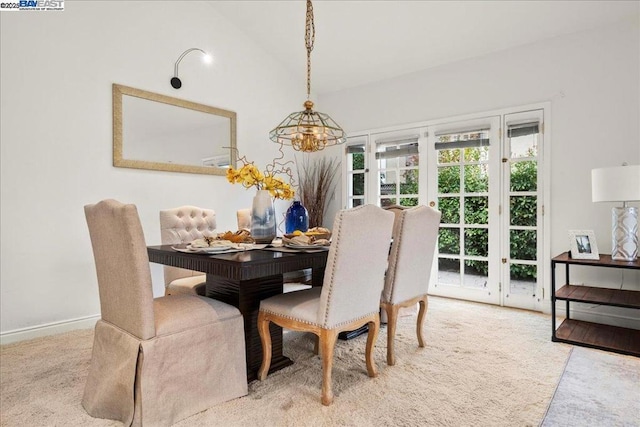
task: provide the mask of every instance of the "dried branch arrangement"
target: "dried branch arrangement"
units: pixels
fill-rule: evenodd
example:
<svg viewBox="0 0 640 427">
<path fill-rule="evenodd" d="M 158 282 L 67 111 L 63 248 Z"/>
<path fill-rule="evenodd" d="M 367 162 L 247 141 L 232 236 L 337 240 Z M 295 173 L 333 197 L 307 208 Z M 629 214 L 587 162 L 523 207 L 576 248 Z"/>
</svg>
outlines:
<svg viewBox="0 0 640 427">
<path fill-rule="evenodd" d="M 310 161 L 308 156 L 304 156 L 301 164 L 296 161 L 298 165 L 297 171 L 298 175 L 298 193 L 299 199 L 308 212 L 309 218 L 309 228 L 323 226 L 323 221 L 326 205 L 336 186 L 339 164 L 336 158 L 330 158 L 324 157 Z"/>
</svg>

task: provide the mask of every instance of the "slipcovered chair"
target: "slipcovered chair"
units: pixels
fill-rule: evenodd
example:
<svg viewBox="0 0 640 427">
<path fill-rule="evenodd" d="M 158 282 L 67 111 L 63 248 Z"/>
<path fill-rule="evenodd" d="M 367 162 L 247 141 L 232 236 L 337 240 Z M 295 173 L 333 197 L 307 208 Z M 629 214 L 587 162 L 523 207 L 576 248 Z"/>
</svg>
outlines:
<svg viewBox="0 0 640 427">
<path fill-rule="evenodd" d="M 188 205 L 160 211 L 161 241 L 163 245 L 172 245 L 191 242 L 197 239 L 216 235 L 216 220 L 215 211 Z M 165 290 L 165 295 L 190 294 L 205 295 L 206 287 L 205 288 L 206 274 L 176 267 L 164 266 Z"/>
<path fill-rule="evenodd" d="M 311 269 L 307 269 L 303 270 L 283 273 L 283 292 L 290 292 L 307 289 L 311 288 L 312 273 Z M 239 230 L 245 229 L 250 231 L 251 225 L 251 209 L 249 208 L 237 210 L 237 224 Z"/>
<path fill-rule="evenodd" d="M 271 362 L 271 339 L 268 326 L 272 322 L 284 328 L 313 333 L 318 336 L 323 369 L 322 396 L 321 401 L 323 405 L 330 405 L 333 400 L 332 382 L 331 378 L 334 349 L 339 332 L 353 330 L 367 324 L 369 328 L 366 347 L 366 363 L 368 375 L 372 377 L 378 376 L 373 358 L 373 349 L 379 329 L 380 294 L 383 289 L 393 225 L 393 214 L 373 205 L 365 205 L 338 212 L 333 225 L 333 242 L 329 250 L 323 286 L 274 296 L 261 301 L 258 317 L 258 327 L 263 349 L 263 361 L 257 377 L 265 381 Z"/>
<path fill-rule="evenodd" d="M 100 298 L 101 318 L 96 324 L 92 356 L 82 402 L 83 407 L 93 417 L 120 420 L 126 425 L 168 425 L 220 403 L 247 394 L 247 379 L 243 319 L 237 308 L 219 301 L 194 295 L 181 295 L 153 298 L 150 268 L 144 235 L 135 205 L 125 205 L 113 200 L 107 200 L 85 207 L 85 213 L 94 254 Z"/>
<path fill-rule="evenodd" d="M 403 307 L 415 307 L 416 303 L 420 305 L 417 321 L 417 335 L 419 347 L 424 347 L 424 342 L 422 334 L 422 326 L 427 307 L 427 293 L 434 257 L 439 228 L 441 212 L 426 206 L 418 206 L 413 208 L 400 211 L 395 224 L 393 240 L 389 257 L 389 266 L 386 274 L 384 289 L 382 293 L 381 306 L 385 311 L 387 316 L 387 365 L 395 365 L 394 346 L 394 341 L 399 309 Z"/>
</svg>

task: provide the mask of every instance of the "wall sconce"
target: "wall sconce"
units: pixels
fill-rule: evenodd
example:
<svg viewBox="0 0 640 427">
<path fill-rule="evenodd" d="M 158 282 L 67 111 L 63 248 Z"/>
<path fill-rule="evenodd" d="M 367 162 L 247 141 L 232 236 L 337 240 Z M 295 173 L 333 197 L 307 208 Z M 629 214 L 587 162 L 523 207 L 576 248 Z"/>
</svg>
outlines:
<svg viewBox="0 0 640 427">
<path fill-rule="evenodd" d="M 203 50 L 198 48 L 190 48 L 183 52 L 179 57 L 175 63 L 174 68 L 174 75 L 170 80 L 172 88 L 178 89 L 182 87 L 182 83 L 178 76 L 178 67 L 181 60 L 188 54 L 193 51 L 199 51 L 204 55 L 203 60 L 207 64 L 212 62 L 212 56 L 207 53 Z"/>
<path fill-rule="evenodd" d="M 622 202 L 624 206 L 612 208 L 612 259 L 622 261 L 635 261 L 638 255 L 638 208 L 627 206 L 628 201 L 640 201 L 640 165 L 626 166 L 592 169 L 592 202 Z"/>
</svg>

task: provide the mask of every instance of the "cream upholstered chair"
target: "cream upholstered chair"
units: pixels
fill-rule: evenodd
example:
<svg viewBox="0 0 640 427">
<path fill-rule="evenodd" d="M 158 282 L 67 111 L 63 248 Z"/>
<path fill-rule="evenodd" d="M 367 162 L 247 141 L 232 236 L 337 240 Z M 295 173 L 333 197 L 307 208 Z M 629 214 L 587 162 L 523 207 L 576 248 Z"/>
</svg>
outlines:
<svg viewBox="0 0 640 427">
<path fill-rule="evenodd" d="M 241 209 L 237 210 L 237 218 L 238 230 L 250 230 L 251 226 L 251 208 Z"/>
<path fill-rule="evenodd" d="M 143 232 L 135 205 L 125 205 L 113 200 L 107 200 L 84 207 L 95 260 L 101 308 L 101 319 L 96 324 L 92 356 L 82 401 L 82 405 L 92 417 L 120 420 L 126 425 L 168 425 L 219 403 L 247 394 L 247 381 L 243 319 L 237 308 L 219 301 L 195 295 L 181 295 L 153 298 L 150 268 Z"/>
<path fill-rule="evenodd" d="M 427 307 L 427 294 L 438 234 L 441 212 L 426 206 L 418 206 L 413 208 L 400 211 L 397 216 L 389 259 L 389 265 L 385 279 L 385 284 L 381 300 L 381 307 L 385 310 L 387 317 L 387 365 L 395 365 L 394 348 L 394 341 L 399 309 L 403 307 L 411 307 L 419 303 L 420 307 L 417 319 L 417 335 L 419 347 L 424 347 L 424 342 L 422 334 L 422 326 Z"/>
<path fill-rule="evenodd" d="M 388 210 L 394 213 L 395 217 L 394 222 L 394 234 L 397 234 L 395 233 L 397 226 L 399 217 L 401 212 L 407 209 L 408 209 L 408 207 L 394 204 L 395 205 L 392 205 L 384 206 L 383 209 Z"/>
<path fill-rule="evenodd" d="M 304 270 L 288 272 L 283 274 L 283 292 L 290 292 L 311 288 L 312 273 L 311 269 L 306 269 Z M 245 229 L 250 231 L 251 225 L 251 208 L 237 210 L 237 224 L 239 230 Z"/>
<path fill-rule="evenodd" d="M 191 242 L 199 238 L 216 235 L 216 220 L 215 211 L 188 205 L 160 211 L 161 241 L 163 245 L 171 245 Z M 205 295 L 205 286 L 206 276 L 200 272 L 169 266 L 164 266 L 165 290 L 165 295 L 192 294 Z"/>
<path fill-rule="evenodd" d="M 366 364 L 369 377 L 375 377 L 377 373 L 373 357 L 373 349 L 379 329 L 380 294 L 383 288 L 393 224 L 393 214 L 373 205 L 364 205 L 355 208 L 338 212 L 333 225 L 333 241 L 329 250 L 323 286 L 274 296 L 261 301 L 258 318 L 258 327 L 263 348 L 263 360 L 258 376 L 261 381 L 266 378 L 271 362 L 271 340 L 269 329 L 270 321 L 284 328 L 313 333 L 318 336 L 323 369 L 322 400 L 323 405 L 329 405 L 333 402 L 332 382 L 331 378 L 334 348 L 338 335 L 341 331 L 354 330 L 368 323 L 369 328 L 366 349 Z"/>
<path fill-rule="evenodd" d="M 394 230 L 393 235 L 397 234 L 397 229 L 399 221 L 399 217 L 401 212 L 409 208 L 410 207 L 394 204 L 393 205 L 383 206 L 382 208 L 389 211 L 393 212 L 395 216 L 394 221 Z M 398 314 L 400 316 L 409 316 L 417 314 L 417 305 L 407 307 L 401 307 Z M 382 310 L 381 313 L 381 323 L 385 324 L 389 322 L 388 321 L 386 311 Z"/>
</svg>

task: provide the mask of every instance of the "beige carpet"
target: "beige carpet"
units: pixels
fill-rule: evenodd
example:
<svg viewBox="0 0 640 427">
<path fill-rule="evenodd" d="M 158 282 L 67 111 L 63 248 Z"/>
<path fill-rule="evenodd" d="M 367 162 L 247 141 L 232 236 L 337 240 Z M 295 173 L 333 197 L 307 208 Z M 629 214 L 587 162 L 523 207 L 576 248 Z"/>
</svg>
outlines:
<svg viewBox="0 0 640 427">
<path fill-rule="evenodd" d="M 376 347 L 376 358 L 379 374 L 375 379 L 367 378 L 364 357 L 365 337 L 338 342 L 333 371 L 335 401 L 331 407 L 323 407 L 320 403 L 321 370 L 319 357 L 312 355 L 312 341 L 309 335 L 293 332 L 285 334 L 285 352 L 296 364 L 269 376 L 264 382 L 255 381 L 250 384 L 248 396 L 225 403 L 181 421 L 178 426 L 529 426 L 537 426 L 541 422 L 561 376 L 571 347 L 565 344 L 551 342 L 550 317 L 542 314 L 448 299 L 431 297 L 425 327 L 427 348 L 418 349 L 414 328 L 415 316 L 401 318 L 396 341 L 396 366 L 390 367 L 385 364 L 386 328 L 382 328 Z M 5 426 L 92 426 L 122 425 L 113 421 L 93 419 L 86 414 L 80 404 L 92 343 L 92 330 L 83 330 L 2 346 L 0 356 L 0 425 Z"/>
</svg>

